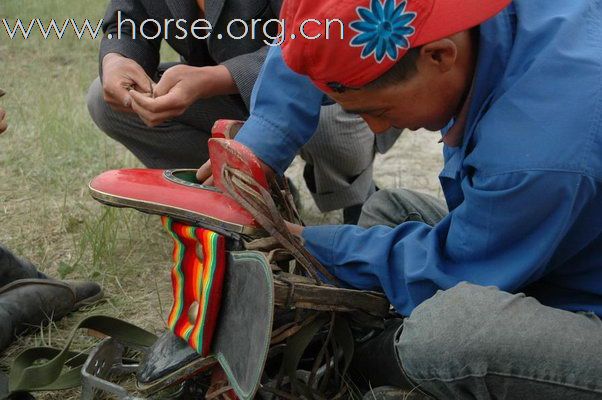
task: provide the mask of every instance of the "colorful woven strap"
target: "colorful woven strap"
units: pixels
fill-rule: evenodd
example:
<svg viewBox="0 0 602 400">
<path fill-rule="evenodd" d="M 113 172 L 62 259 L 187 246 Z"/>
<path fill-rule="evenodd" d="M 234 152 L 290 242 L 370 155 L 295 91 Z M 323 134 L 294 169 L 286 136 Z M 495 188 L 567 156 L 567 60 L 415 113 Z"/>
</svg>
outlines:
<svg viewBox="0 0 602 400">
<path fill-rule="evenodd" d="M 170 329 L 179 337 L 188 342 L 190 346 L 203 356 L 207 356 L 210 352 L 211 343 L 216 326 L 220 305 L 226 264 L 225 259 L 225 238 L 217 233 L 201 228 L 188 226 L 182 223 L 175 221 L 168 217 L 162 217 L 162 224 L 174 240 L 172 279 L 172 284 L 174 296 L 174 304 L 169 316 L 168 323 Z M 196 302 L 198 306 L 198 311 L 191 309 Z"/>
</svg>

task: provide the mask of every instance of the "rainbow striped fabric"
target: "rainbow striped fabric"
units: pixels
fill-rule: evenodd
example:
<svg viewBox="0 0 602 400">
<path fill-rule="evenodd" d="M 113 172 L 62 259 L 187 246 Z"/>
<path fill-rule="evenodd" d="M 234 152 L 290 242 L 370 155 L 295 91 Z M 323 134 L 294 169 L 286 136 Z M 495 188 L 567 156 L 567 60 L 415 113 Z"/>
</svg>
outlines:
<svg viewBox="0 0 602 400">
<path fill-rule="evenodd" d="M 210 352 L 211 343 L 216 326 L 220 307 L 223 284 L 225 273 L 225 238 L 217 233 L 201 228 L 188 226 L 164 216 L 162 220 L 163 225 L 174 241 L 172 279 L 174 302 L 168 321 L 169 328 L 179 337 L 188 342 L 190 346 L 203 356 L 207 356 Z"/>
</svg>

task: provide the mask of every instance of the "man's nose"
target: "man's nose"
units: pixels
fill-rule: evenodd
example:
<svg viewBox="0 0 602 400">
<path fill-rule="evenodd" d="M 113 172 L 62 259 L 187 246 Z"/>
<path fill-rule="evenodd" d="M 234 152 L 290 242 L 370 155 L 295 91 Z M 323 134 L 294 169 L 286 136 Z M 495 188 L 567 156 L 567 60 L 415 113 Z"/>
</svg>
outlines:
<svg viewBox="0 0 602 400">
<path fill-rule="evenodd" d="M 362 114 L 361 116 L 367 124 L 374 134 L 383 133 L 387 131 L 391 128 L 391 124 L 385 119 Z"/>
</svg>

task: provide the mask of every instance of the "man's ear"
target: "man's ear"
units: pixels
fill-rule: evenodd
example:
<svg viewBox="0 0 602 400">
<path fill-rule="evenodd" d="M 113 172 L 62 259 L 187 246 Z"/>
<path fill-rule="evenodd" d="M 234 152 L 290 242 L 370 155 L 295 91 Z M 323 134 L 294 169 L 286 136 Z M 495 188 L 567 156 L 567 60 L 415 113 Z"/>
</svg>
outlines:
<svg viewBox="0 0 602 400">
<path fill-rule="evenodd" d="M 456 63 L 458 55 L 458 48 L 455 42 L 449 38 L 445 38 L 440 40 L 426 44 L 421 49 L 419 58 L 417 62 L 417 68 L 419 69 L 424 68 L 435 69 L 442 73 L 448 72 L 453 68 Z"/>
</svg>

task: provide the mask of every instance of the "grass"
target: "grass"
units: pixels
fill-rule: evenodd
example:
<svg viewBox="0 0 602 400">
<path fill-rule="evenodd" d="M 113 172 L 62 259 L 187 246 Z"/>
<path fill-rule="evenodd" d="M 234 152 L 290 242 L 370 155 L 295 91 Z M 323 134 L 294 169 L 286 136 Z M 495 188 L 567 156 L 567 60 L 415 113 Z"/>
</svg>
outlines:
<svg viewBox="0 0 602 400">
<path fill-rule="evenodd" d="M 102 134 L 93 124 L 87 113 L 85 98 L 88 87 L 97 76 L 99 39 L 79 39 L 71 32 L 60 40 L 53 38 L 45 39 L 38 33 L 25 40 L 21 38 L 9 39 L 1 23 L 4 17 L 13 24 L 17 17 L 26 23 L 35 17 L 43 20 L 72 18 L 79 22 L 87 18 L 94 22 L 102 18 L 107 3 L 90 0 L 45 0 L 41 1 L 1 0 L 0 5 L 0 87 L 9 93 L 0 100 L 0 105 L 8 111 L 10 129 L 0 139 L 0 242 L 19 255 L 30 259 L 44 272 L 56 278 L 94 280 L 103 285 L 107 298 L 104 303 L 44 327 L 33 327 L 31 335 L 20 337 L 0 359 L 0 367 L 6 369 L 16 354 L 31 345 L 61 346 L 73 326 L 86 315 L 101 313 L 125 319 L 156 332 L 165 329 L 165 318 L 171 303 L 169 273 L 170 241 L 162 231 L 158 217 L 144 215 L 131 210 L 110 209 L 97 203 L 88 195 L 87 184 L 93 177 L 105 170 L 140 166 L 139 162 L 122 147 Z M 412 138 L 410 148 L 401 146 L 379 158 L 382 168 L 375 168 L 379 187 L 392 187 L 396 183 L 437 193 L 438 183 L 433 173 L 425 182 L 425 173 L 436 170 L 439 160 L 435 148 L 427 158 L 415 150 L 425 142 Z M 321 215 L 311 200 L 302 182 L 301 165 L 297 160 L 290 176 L 301 191 L 305 209 L 303 213 L 309 223 L 340 222 L 340 213 Z M 79 399 L 77 390 L 41 394 L 40 399 Z M 83 337 L 75 345 L 80 349 L 87 349 L 93 342 Z M 413 170 L 407 166 L 421 160 Z M 166 52 L 165 57 L 172 58 L 174 53 Z"/>
<path fill-rule="evenodd" d="M 20 38 L 10 39 L 0 23 L 0 86 L 9 94 L 0 100 L 0 105 L 6 109 L 9 117 L 9 130 L 0 137 L 0 242 L 16 253 L 33 261 L 44 272 L 57 278 L 93 280 L 103 284 L 108 300 L 91 310 L 78 313 L 21 338 L 4 355 L 0 362 L 5 369 L 14 356 L 28 345 L 61 345 L 73 325 L 86 315 L 101 313 L 127 319 L 154 331 L 164 330 L 165 307 L 170 307 L 169 260 L 170 242 L 162 232 L 158 218 L 127 210 L 108 209 L 92 200 L 87 191 L 87 182 L 99 173 L 108 169 L 139 166 L 139 162 L 123 148 L 100 133 L 89 118 L 85 103 L 87 88 L 96 77 L 99 40 L 80 39 L 69 33 L 61 41 L 55 38 L 43 39 L 40 34 L 33 34 L 26 40 Z M 17 18 L 28 21 L 34 18 L 62 20 L 66 18 L 100 20 L 107 3 L 88 0 L 46 0 L 39 2 L 16 0 L 3 0 L 0 4 L 0 19 L 5 18 L 12 22 Z M 42 399 L 63 399 L 78 398 L 77 390 L 66 393 L 50 393 L 42 395 Z M 85 348 L 91 342 L 82 338 L 79 348 Z"/>
</svg>

